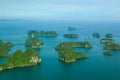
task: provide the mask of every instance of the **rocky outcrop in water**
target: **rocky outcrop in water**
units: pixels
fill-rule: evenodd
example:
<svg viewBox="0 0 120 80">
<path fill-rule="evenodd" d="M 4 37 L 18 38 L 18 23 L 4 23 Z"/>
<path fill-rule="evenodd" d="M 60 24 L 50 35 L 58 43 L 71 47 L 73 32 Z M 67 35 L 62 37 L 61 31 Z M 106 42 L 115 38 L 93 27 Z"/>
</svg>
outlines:
<svg viewBox="0 0 120 80">
<path fill-rule="evenodd" d="M 95 37 L 99 38 L 100 36 L 100 34 L 98 33 L 93 33 L 93 37 Z"/>
<path fill-rule="evenodd" d="M 105 35 L 107 39 L 108 38 L 112 38 L 113 36 L 113 35 L 109 33 Z"/>
</svg>

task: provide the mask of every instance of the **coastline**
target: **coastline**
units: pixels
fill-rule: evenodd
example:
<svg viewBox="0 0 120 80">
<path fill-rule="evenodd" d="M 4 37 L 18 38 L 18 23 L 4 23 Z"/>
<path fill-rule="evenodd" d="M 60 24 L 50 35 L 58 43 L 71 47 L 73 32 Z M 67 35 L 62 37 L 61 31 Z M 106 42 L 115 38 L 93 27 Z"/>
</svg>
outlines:
<svg viewBox="0 0 120 80">
<path fill-rule="evenodd" d="M 19 65 L 10 67 L 8 67 L 4 69 L 3 70 L 0 66 L 0 71 L 2 71 L 15 68 L 22 67 L 27 67 L 36 65 L 42 62 L 41 58 L 40 61 L 36 63 L 30 64 Z"/>
</svg>

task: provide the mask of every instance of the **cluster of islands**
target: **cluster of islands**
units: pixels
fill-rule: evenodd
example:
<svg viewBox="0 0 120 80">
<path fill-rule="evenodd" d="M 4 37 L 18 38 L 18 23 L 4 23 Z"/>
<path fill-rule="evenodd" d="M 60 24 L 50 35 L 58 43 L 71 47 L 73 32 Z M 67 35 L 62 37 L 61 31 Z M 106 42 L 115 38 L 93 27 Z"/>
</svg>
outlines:
<svg viewBox="0 0 120 80">
<path fill-rule="evenodd" d="M 14 45 L 14 43 L 10 42 L 5 42 L 1 40 L 0 41 L 0 58 L 4 57 L 9 59 L 7 61 L 1 64 L 0 63 L 0 68 L 1 72 L 3 70 L 10 69 L 18 67 L 30 66 L 35 65 L 41 62 L 42 61 L 40 55 L 39 57 L 38 53 L 42 47 L 42 43 L 44 45 L 42 40 L 39 40 L 38 36 L 39 37 L 57 37 L 58 35 L 59 34 L 55 31 L 38 31 L 32 30 L 28 32 L 28 39 L 25 40 L 24 44 L 26 48 L 26 50 L 24 52 L 20 50 L 16 50 L 14 53 L 8 54 L 8 53 L 10 50 Z M 67 41 L 69 42 L 62 42 L 55 46 L 55 50 L 58 51 L 59 54 L 59 58 L 58 59 L 67 63 L 74 62 L 78 59 L 80 59 L 87 58 L 88 56 L 88 55 L 82 52 L 77 52 L 73 49 L 75 48 L 79 48 L 90 49 L 95 47 L 88 41 L 83 42 L 79 41 L 80 42 Z M 117 44 L 113 38 L 113 35 L 109 33 L 105 35 L 105 38 L 101 38 L 100 34 L 98 33 L 93 33 L 92 35 L 94 39 L 95 37 L 100 39 L 100 43 L 105 45 L 103 47 L 104 51 L 103 54 L 106 55 L 110 56 L 113 55 L 112 49 L 113 50 L 120 50 L 120 44 Z M 72 34 L 63 34 L 63 37 L 68 38 L 78 38 L 79 36 L 78 34 L 74 34 L 70 33 Z M 77 29 L 74 27 L 68 27 L 68 31 L 75 30 Z"/>
<path fill-rule="evenodd" d="M 0 64 L 0 70 L 13 69 L 11 68 L 26 66 L 31 66 L 41 62 L 41 58 L 38 56 L 38 52 L 36 51 L 32 48 L 27 48 L 25 52 L 21 51 L 22 50 L 17 50 L 13 53 L 12 54 L 8 54 L 8 53 L 12 47 L 13 46 L 15 45 L 11 42 L 6 42 L 6 43 L 2 41 L 0 41 L 0 58 L 3 58 L 4 57 L 9 59 L 5 62 L 6 63 Z M 29 41 L 28 43 L 28 40 L 26 40 L 25 45 L 28 45 Z M 38 46 L 38 43 L 34 43 L 35 47 L 36 46 Z M 30 40 L 32 40 L 31 38 Z M 34 40 L 32 41 L 34 42 Z M 32 44 L 30 44 L 32 45 L 34 45 Z M 40 43 L 39 45 L 41 45 Z"/>
</svg>

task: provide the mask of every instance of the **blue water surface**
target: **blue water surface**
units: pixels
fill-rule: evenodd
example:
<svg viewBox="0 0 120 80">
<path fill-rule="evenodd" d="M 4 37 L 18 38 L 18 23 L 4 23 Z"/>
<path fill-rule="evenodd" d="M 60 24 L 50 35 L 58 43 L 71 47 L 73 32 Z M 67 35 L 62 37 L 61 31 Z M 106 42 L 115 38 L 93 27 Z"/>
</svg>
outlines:
<svg viewBox="0 0 120 80">
<path fill-rule="evenodd" d="M 92 37 L 92 33 L 97 32 L 101 34 L 101 38 L 104 38 L 105 34 L 110 33 L 112 33 L 116 42 L 116 43 L 120 43 L 120 23 L 118 22 L 85 22 L 65 21 L 47 21 L 23 20 L 1 20 L 0 23 L 0 39 L 6 42 L 9 41 L 14 42 L 14 46 L 9 53 L 10 55 L 18 49 L 25 51 L 26 47 L 25 49 L 24 43 L 25 41 L 28 37 L 27 32 L 30 30 L 39 30 L 37 31 L 43 30 L 47 31 L 48 30 L 53 30 L 58 32 L 59 36 L 55 38 L 46 37 L 40 37 L 39 39 L 43 40 L 44 44 L 43 43 L 42 48 L 39 54 L 42 59 L 42 63 L 39 64 L 34 66 L 28 67 L 16 68 L 9 70 L 1 71 L 0 74 L 0 80 L 120 80 L 120 51 L 114 51 L 113 56 L 107 56 L 103 55 L 103 44 L 100 43 L 98 38 L 94 38 Z M 74 50 L 83 52 L 89 56 L 88 58 L 84 59 L 78 59 L 76 62 L 68 64 L 58 60 L 58 52 L 53 48 L 57 45 L 62 42 L 69 41 L 86 41 L 86 39 L 93 45 L 93 49 L 87 49 L 77 48 Z M 64 38 L 62 35 L 66 33 L 76 33 L 80 36 L 78 39 L 74 39 Z M 72 31 L 68 31 L 68 30 L 69 25 L 70 26 L 76 27 L 76 30 Z M 0 59 L 2 63 L 6 60 L 4 59 Z M 89 36 L 90 38 L 87 37 Z"/>
</svg>

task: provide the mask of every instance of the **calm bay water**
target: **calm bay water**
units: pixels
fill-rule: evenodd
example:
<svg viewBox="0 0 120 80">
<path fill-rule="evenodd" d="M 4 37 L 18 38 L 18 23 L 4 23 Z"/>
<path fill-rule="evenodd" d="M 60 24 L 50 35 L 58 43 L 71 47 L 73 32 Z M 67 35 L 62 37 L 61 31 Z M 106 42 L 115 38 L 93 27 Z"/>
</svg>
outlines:
<svg viewBox="0 0 120 80">
<path fill-rule="evenodd" d="M 0 74 L 0 80 L 48 80 L 120 80 L 120 51 L 114 51 L 113 56 L 104 56 L 103 53 L 104 50 L 102 49 L 103 45 L 101 43 L 100 45 L 99 39 L 95 38 L 92 38 L 92 33 L 97 32 L 99 32 L 103 38 L 106 33 L 111 33 L 114 35 L 114 39 L 115 39 L 117 43 L 120 43 L 120 27 L 119 29 L 120 23 L 118 22 L 69 22 L 45 21 L 21 21 L 23 20 L 3 21 L 1 19 L 0 24 L 0 39 L 4 41 L 10 41 L 14 42 L 15 46 L 13 47 L 9 53 L 10 54 L 14 52 L 15 50 L 20 49 L 24 51 L 26 49 L 24 45 L 24 41 L 28 38 L 27 33 L 29 30 L 39 30 L 37 31 L 44 30 L 53 30 L 58 32 L 59 36 L 55 38 L 44 38 L 46 37 L 39 38 L 44 41 L 43 47 L 39 53 L 42 59 L 42 63 L 39 64 L 35 66 L 21 68 L 17 68 L 9 70 L 1 71 Z M 85 41 L 85 38 L 89 37 L 87 36 L 91 37 L 87 40 L 90 41 L 94 48 L 86 50 L 87 49 L 81 49 L 77 48 L 74 50 L 79 51 L 81 51 L 85 53 L 89 56 L 87 59 L 78 60 L 74 63 L 70 63 L 70 64 L 62 62 L 58 60 L 58 54 L 54 47 L 61 42 L 66 41 Z M 77 39 L 68 39 L 63 37 L 62 35 L 66 33 L 76 33 L 80 35 L 81 36 Z M 73 26 L 77 28 L 77 30 L 73 31 L 69 31 L 67 30 L 68 26 Z M 5 59 L 0 59 L 1 60 L 0 63 L 3 63 L 4 60 L 7 60 Z"/>
</svg>

